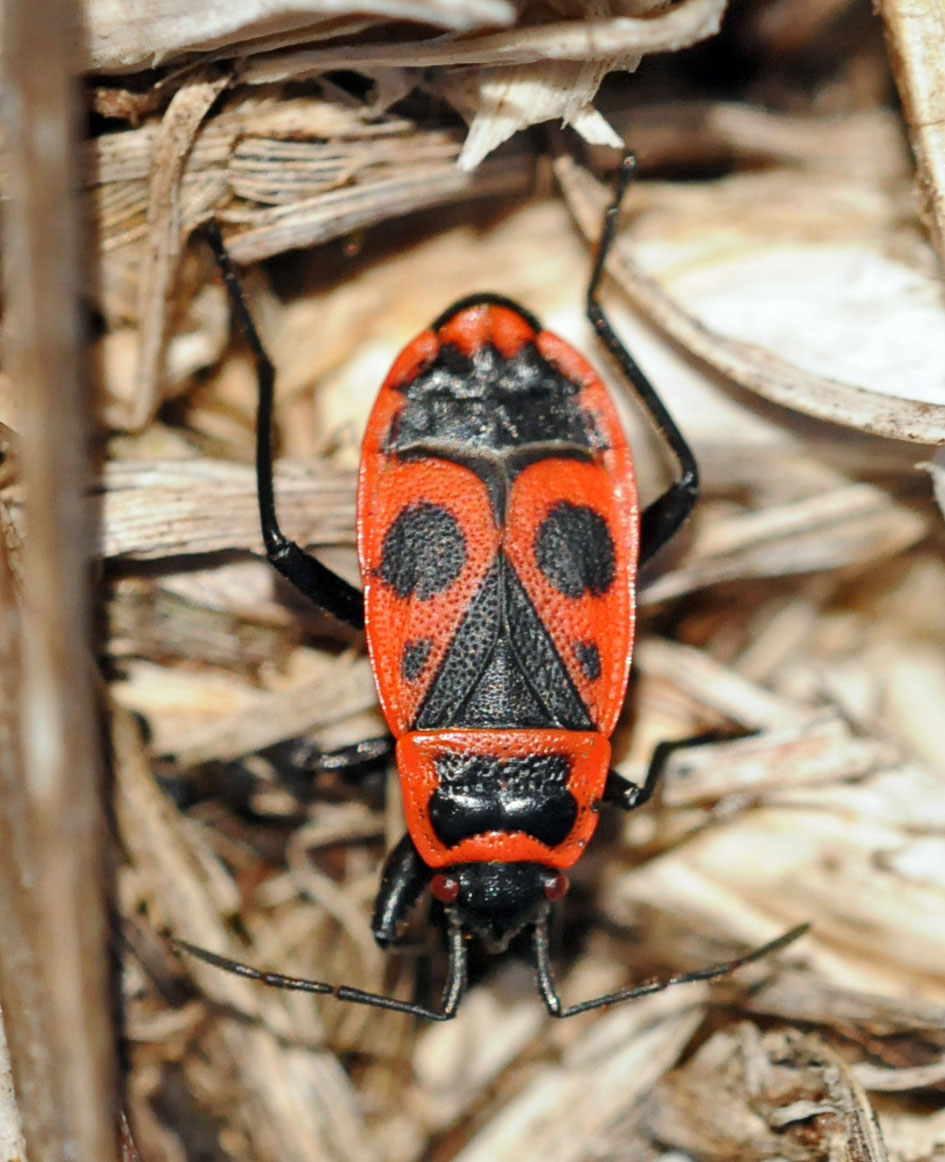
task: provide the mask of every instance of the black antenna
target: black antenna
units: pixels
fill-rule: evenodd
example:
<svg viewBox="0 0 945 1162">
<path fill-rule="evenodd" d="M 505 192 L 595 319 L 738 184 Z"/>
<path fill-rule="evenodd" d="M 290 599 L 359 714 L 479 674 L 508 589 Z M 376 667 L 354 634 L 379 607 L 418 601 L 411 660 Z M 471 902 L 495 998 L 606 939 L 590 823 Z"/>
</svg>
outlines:
<svg viewBox="0 0 945 1162">
<path fill-rule="evenodd" d="M 467 986 L 467 963 L 465 935 L 458 923 L 451 923 L 448 930 L 449 948 L 448 973 L 440 1008 L 436 1009 L 343 985 L 338 986 L 327 983 L 274 972 L 263 971 L 178 939 L 174 941 L 175 945 L 188 954 L 214 967 L 276 989 L 331 995 L 340 1001 L 384 1009 L 435 1021 L 449 1020 L 454 1017 Z"/>
</svg>

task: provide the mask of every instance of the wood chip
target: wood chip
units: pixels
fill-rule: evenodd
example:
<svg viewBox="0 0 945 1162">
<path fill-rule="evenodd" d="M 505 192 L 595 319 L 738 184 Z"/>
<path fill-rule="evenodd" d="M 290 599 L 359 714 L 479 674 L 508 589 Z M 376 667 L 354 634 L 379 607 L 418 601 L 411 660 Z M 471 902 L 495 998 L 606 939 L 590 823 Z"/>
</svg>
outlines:
<svg viewBox="0 0 945 1162">
<path fill-rule="evenodd" d="M 901 96 L 918 167 L 918 186 L 922 212 L 928 222 L 941 264 L 945 264 L 945 66 L 945 19 L 940 8 L 935 6 L 914 8 L 897 0 L 884 0 L 879 9 L 883 18 L 891 51 L 890 62 Z"/>
</svg>

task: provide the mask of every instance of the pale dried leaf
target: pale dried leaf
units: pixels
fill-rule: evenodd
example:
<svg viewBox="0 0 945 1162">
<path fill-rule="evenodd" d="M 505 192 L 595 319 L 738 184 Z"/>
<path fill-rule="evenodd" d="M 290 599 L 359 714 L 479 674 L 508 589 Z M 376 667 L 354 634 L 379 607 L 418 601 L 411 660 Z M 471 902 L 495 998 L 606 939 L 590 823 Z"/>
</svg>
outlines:
<svg viewBox="0 0 945 1162">
<path fill-rule="evenodd" d="M 932 479 L 933 493 L 937 504 L 944 518 L 945 516 L 945 450 L 940 449 L 936 454 L 932 462 L 926 465 Z"/>
<path fill-rule="evenodd" d="M 683 989 L 605 1014 L 582 1039 L 572 1045 L 567 1059 L 560 1066 L 546 1065 L 514 1099 L 456 1155 L 456 1162 L 489 1162 L 498 1157 L 516 1158 L 524 1162 L 580 1162 L 616 1122 L 631 1115 L 643 1096 L 675 1061 L 702 1018 L 697 1000 L 703 989 Z"/>
<path fill-rule="evenodd" d="M 0 1018 L 0 1162 L 15 1162 L 26 1157 L 26 1151 L 14 1089 L 10 1063 L 2 1020 Z"/>
<path fill-rule="evenodd" d="M 945 1080 L 945 1056 L 923 1065 L 900 1068 L 886 1068 L 863 1062 L 852 1067 L 854 1074 L 861 1085 L 866 1089 L 873 1092 L 905 1092 L 930 1087 L 940 1086 Z"/>
<path fill-rule="evenodd" d="M 747 796 L 758 798 L 766 794 L 782 804 L 790 791 L 857 778 L 889 768 L 902 759 L 893 743 L 859 735 L 842 716 L 825 709 L 792 725 L 771 728 L 739 739 L 716 742 L 713 746 L 693 747 L 676 752 L 670 760 L 661 782 L 661 800 L 666 806 L 676 808 L 718 802 L 728 797 Z M 638 782 L 641 771 L 621 767 L 627 776 Z M 808 797 L 801 791 L 794 797 L 802 804 Z"/>
<path fill-rule="evenodd" d="M 883 1135 L 888 1147 L 891 1158 L 898 1162 L 925 1162 L 930 1159 L 937 1162 L 941 1156 L 941 1145 L 945 1138 L 945 1109 L 931 1110 L 918 1106 L 881 1110 L 880 1119 Z"/>
<path fill-rule="evenodd" d="M 850 988 L 827 979 L 818 972 L 799 969 L 785 969 L 774 978 L 759 985 L 742 1001 L 745 1009 L 760 1015 L 803 1024 L 812 1023 L 845 1030 L 855 1025 L 879 1031 L 923 1033 L 915 1038 L 914 1051 L 926 1058 L 930 1047 L 938 1043 L 945 1018 L 945 1005 L 908 996 L 891 997 Z"/>
<path fill-rule="evenodd" d="M 219 94 L 230 81 L 225 72 L 217 75 L 198 75 L 177 90 L 166 111 L 152 152 L 148 202 L 148 243 L 142 259 L 142 275 L 139 288 L 138 315 L 141 327 L 134 405 L 122 426 L 132 429 L 140 427 L 152 416 L 156 403 L 161 356 L 165 337 L 166 313 L 169 291 L 175 276 L 182 237 L 179 209 L 180 183 L 186 160 L 203 120 Z M 211 203 L 201 203 L 197 215 Z"/>
<path fill-rule="evenodd" d="M 467 115 L 470 125 L 458 162 L 459 169 L 473 171 L 488 154 L 518 131 L 543 121 L 554 120 L 573 126 L 586 142 L 620 148 L 624 145 L 621 138 L 591 103 L 603 78 L 618 65 L 616 61 L 596 62 L 559 62 L 552 71 L 543 63 L 510 66 L 506 68 L 480 69 L 445 75 L 441 85 L 447 99 Z M 635 63 L 627 61 L 624 68 Z"/>
<path fill-rule="evenodd" d="M 259 1152 L 294 1162 L 308 1162 L 314 1147 L 327 1159 L 373 1158 L 350 1083 L 334 1056 L 319 1048 L 309 1026 L 309 1044 L 301 1043 L 299 1023 L 291 1021 L 281 998 L 262 992 L 236 977 L 191 961 L 188 966 L 204 993 L 223 1008 L 214 1028 L 230 1068 L 237 1070 L 247 1111 L 246 1125 Z M 209 896 L 200 863 L 212 858 L 192 824 L 188 827 L 156 787 L 130 715 L 119 711 L 114 717 L 113 747 L 116 760 L 116 809 L 128 854 L 147 884 L 151 901 L 174 935 L 220 949 L 227 948 L 228 935 L 213 899 Z"/>
<path fill-rule="evenodd" d="M 218 63 L 238 53 L 245 73 L 204 118 L 176 183 L 183 232 L 212 212 L 242 262 L 329 237 L 338 244 L 241 273 L 276 370 L 280 516 L 286 531 L 355 583 L 353 490 L 357 446 L 372 397 L 398 351 L 451 301 L 477 289 L 510 294 L 590 358 L 619 394 L 619 382 L 582 314 L 589 254 L 555 198 L 514 209 L 509 196 L 542 187 L 529 135 L 464 178 L 457 168 L 463 135 L 437 101 L 444 93 L 473 124 L 464 158 L 535 117 L 566 118 L 586 136 L 606 141 L 611 120 L 652 171 L 685 179 L 638 184 L 624 208 L 635 253 L 677 289 L 704 267 L 726 318 L 771 321 L 771 303 L 745 274 L 744 254 L 757 255 L 761 281 L 781 280 L 782 330 L 719 340 L 692 323 L 673 352 L 609 289 L 607 311 L 695 447 L 704 493 L 687 531 L 646 570 L 630 707 L 613 740 L 613 762 L 638 780 L 655 742 L 742 727 L 759 733 L 677 752 L 652 803 L 603 825 L 563 904 L 558 971 L 568 1000 L 600 995 L 655 974 L 702 968 L 780 932 L 794 919 L 814 919 L 814 932 L 779 959 L 808 967 L 774 972 L 770 961 L 713 986 L 567 1022 L 548 1021 L 526 959 L 473 960 L 476 983 L 453 1022 L 416 1029 L 400 1015 L 253 988 L 240 999 L 242 1042 L 227 1011 L 184 995 L 144 914 L 181 916 L 170 875 L 197 876 L 218 917 L 196 940 L 256 965 L 436 1001 L 443 953 L 421 902 L 401 954 L 379 957 L 368 931 L 381 856 L 404 832 L 395 786 L 381 809 L 379 779 L 355 789 L 333 772 L 305 773 L 321 752 L 384 730 L 365 663 L 340 648 L 361 640 L 294 597 L 260 556 L 252 457 L 255 374 L 204 249 L 195 242 L 171 289 L 160 395 L 177 397 L 142 437 L 112 439 L 108 453 L 125 460 L 97 494 L 114 636 L 101 652 L 122 668 L 117 690 L 149 723 L 157 771 L 182 808 L 191 869 L 138 860 L 122 874 L 121 911 L 131 935 L 125 989 L 131 1027 L 157 1040 L 135 1045 L 130 1089 L 142 1156 L 172 1162 L 202 1151 L 206 1123 L 219 1129 L 218 1153 L 239 1162 L 298 1156 L 304 1128 L 318 1157 L 361 1157 L 363 1141 L 389 1162 L 431 1157 L 655 1159 L 668 1151 L 642 1114 L 653 1080 L 704 1042 L 683 1031 L 659 1069 L 646 1056 L 667 1012 L 698 1022 L 711 995 L 713 1028 L 730 1029 L 735 1011 L 819 1028 L 847 1057 L 887 1069 L 885 1109 L 907 1109 L 901 1087 L 929 1085 L 942 1052 L 941 928 L 945 669 L 945 573 L 936 518 L 914 448 L 770 406 L 715 369 L 806 388 L 832 405 L 836 368 L 869 354 L 878 380 L 856 385 L 902 393 L 894 328 L 903 325 L 928 354 L 927 388 L 939 357 L 912 325 L 939 285 L 907 191 L 911 165 L 876 37 L 861 41 L 869 16 L 841 0 L 770 0 L 728 19 L 757 72 L 738 102 L 717 103 L 689 69 L 609 82 L 606 123 L 588 102 L 600 78 L 673 32 L 691 38 L 720 6 L 536 0 L 511 29 L 442 37 L 436 28 L 385 27 L 373 7 L 296 27 L 269 24 L 213 49 Z M 84 179 L 106 257 L 92 293 L 103 319 L 109 397 L 128 407 L 158 118 L 187 71 L 99 84 L 93 110 L 133 125 L 90 148 Z M 788 1072 L 803 1092 L 767 1103 L 770 1156 L 855 1156 L 865 1106 L 839 1067 L 832 1094 L 811 1088 L 833 1065 L 792 1057 Z M 829 258 L 841 242 L 877 255 L 866 305 L 833 273 L 818 300 L 777 247 Z M 673 465 L 645 419 L 619 399 L 645 504 L 669 481 Z M 718 1059 L 707 1071 L 704 1108 L 722 1123 L 746 1103 Z M 309 1101 L 299 1051 L 325 1043 L 342 1053 L 354 1086 L 325 1068 Z M 872 303 L 879 355 L 857 338 Z M 218 1003 L 219 975 L 193 964 L 195 978 Z M 744 1078 L 759 1093 L 763 1056 L 753 1052 Z M 492 191 L 504 201 L 461 209 L 460 199 Z M 361 59 L 362 79 L 323 74 Z M 725 1158 L 753 1158 L 751 1134 Z M 588 214 L 588 234 L 597 231 L 603 192 Z M 282 74 L 291 85 L 252 85 Z M 18 510 L 15 482 L 2 498 Z"/>
<path fill-rule="evenodd" d="M 656 102 L 634 110 L 628 142 L 647 167 L 660 167 L 692 161 L 694 149 L 703 164 L 727 165 L 733 157 L 748 167 L 765 160 L 857 178 L 871 184 L 909 179 L 911 160 L 901 121 L 890 109 L 876 107 L 823 117 L 797 115 L 743 103 L 691 99 L 686 101 Z"/>
<path fill-rule="evenodd" d="M 341 666 L 319 657 L 320 666 L 304 666 L 301 674 L 282 683 L 279 689 L 259 690 L 234 678 L 210 677 L 206 674 L 167 673 L 140 662 L 129 666 L 127 677 L 114 686 L 115 697 L 124 705 L 146 717 L 152 724 L 151 745 L 156 753 L 172 755 L 185 767 L 212 760 L 226 761 L 250 754 L 374 706 L 377 698 L 370 667 L 363 657 Z"/>
<path fill-rule="evenodd" d="M 717 520 L 697 535 L 683 565 L 648 584 L 645 591 L 646 600 L 655 602 L 680 595 L 699 587 L 732 579 L 826 571 L 853 565 L 864 568 L 877 559 L 894 556 L 922 539 L 930 527 L 927 518 L 904 505 L 897 505 L 885 491 L 866 484 L 849 484 L 826 493 Z"/>
<path fill-rule="evenodd" d="M 129 556 L 146 559 L 240 548 L 259 552 L 261 545 L 253 467 L 217 460 L 192 458 L 166 461 L 113 461 L 104 474 L 101 554 L 106 557 Z M 283 522 L 293 537 L 304 544 L 349 543 L 353 537 L 354 474 L 314 463 L 280 461 L 277 474 L 277 493 Z"/>
<path fill-rule="evenodd" d="M 454 1123 L 475 1104 L 502 1073 L 541 1032 L 545 1016 L 532 997 L 502 996 L 502 979 L 494 981 L 495 989 L 473 989 L 466 998 L 454 1026 L 438 1025 L 426 1030 L 418 1040 L 413 1059 L 414 1070 L 422 1090 L 425 1122 L 431 1127 L 444 1128 Z M 519 976 L 513 966 L 510 973 Z"/>
</svg>

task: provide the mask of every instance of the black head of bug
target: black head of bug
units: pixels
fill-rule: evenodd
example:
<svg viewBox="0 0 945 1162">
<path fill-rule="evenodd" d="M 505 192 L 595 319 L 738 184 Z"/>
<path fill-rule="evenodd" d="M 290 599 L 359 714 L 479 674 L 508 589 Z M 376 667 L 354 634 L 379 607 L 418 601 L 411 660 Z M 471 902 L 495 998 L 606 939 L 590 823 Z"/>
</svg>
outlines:
<svg viewBox="0 0 945 1162">
<path fill-rule="evenodd" d="M 432 894 L 449 908 L 451 922 L 480 938 L 489 952 L 503 952 L 517 933 L 543 916 L 550 902 L 561 897 L 567 887 L 567 878 L 553 868 L 531 862 L 509 863 L 488 862 L 455 865 L 434 876 L 431 882 Z"/>
</svg>

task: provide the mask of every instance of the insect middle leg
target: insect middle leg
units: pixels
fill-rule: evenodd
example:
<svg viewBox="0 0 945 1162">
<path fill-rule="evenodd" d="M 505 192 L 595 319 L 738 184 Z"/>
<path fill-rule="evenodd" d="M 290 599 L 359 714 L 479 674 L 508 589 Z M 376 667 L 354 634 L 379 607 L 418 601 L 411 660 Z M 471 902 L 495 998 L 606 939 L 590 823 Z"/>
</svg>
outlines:
<svg viewBox="0 0 945 1162">
<path fill-rule="evenodd" d="M 626 811 L 631 811 L 645 804 L 654 794 L 671 757 L 677 751 L 730 739 L 732 735 L 715 731 L 707 731 L 697 735 L 661 742 L 654 749 L 642 785 L 635 784 L 614 770 L 609 771 L 601 802 L 615 805 Z"/>
<path fill-rule="evenodd" d="M 270 749 L 270 754 L 279 766 L 289 766 L 294 772 L 321 773 L 338 773 L 346 782 L 357 784 L 386 768 L 395 752 L 396 743 L 390 733 L 361 740 L 356 743 L 327 751 L 308 739 L 296 739 Z"/>
</svg>

